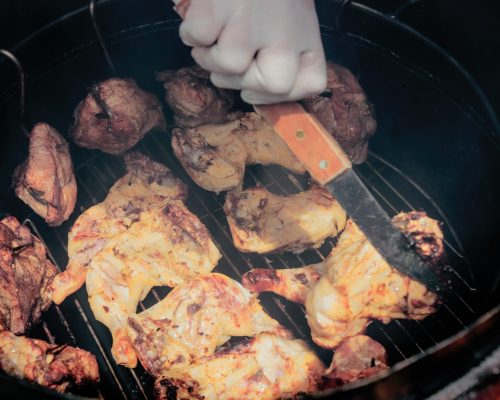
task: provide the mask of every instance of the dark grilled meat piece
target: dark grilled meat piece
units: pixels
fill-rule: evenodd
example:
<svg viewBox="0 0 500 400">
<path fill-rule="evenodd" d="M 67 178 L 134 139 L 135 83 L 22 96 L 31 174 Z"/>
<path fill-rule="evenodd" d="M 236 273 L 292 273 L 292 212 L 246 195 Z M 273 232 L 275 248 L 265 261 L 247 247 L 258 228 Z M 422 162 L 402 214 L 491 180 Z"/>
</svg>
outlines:
<svg viewBox="0 0 500 400">
<path fill-rule="evenodd" d="M 23 334 L 32 324 L 38 320 L 42 312 L 48 308 L 51 302 L 49 292 L 50 284 L 57 271 L 54 266 L 46 257 L 45 247 L 40 240 L 31 234 L 28 228 L 20 224 L 16 218 L 9 216 L 0 221 L 0 330 L 9 330 L 16 334 Z"/>
<path fill-rule="evenodd" d="M 368 140 L 374 133 L 376 129 L 376 122 L 373 110 L 355 76 L 346 68 L 328 61 L 327 68 L 327 90 L 321 95 L 314 96 L 303 100 L 303 104 L 307 110 L 315 115 L 324 126 L 340 144 L 353 163 L 362 163 L 367 158 Z"/>
<path fill-rule="evenodd" d="M 125 79 L 112 78 L 93 86 L 85 99 L 80 102 L 75 111 L 75 121 L 72 130 L 74 142 L 83 147 L 100 150 L 115 155 L 120 155 L 140 141 L 148 132 L 154 128 L 166 130 L 166 123 L 159 100 L 152 94 L 146 92 L 139 88 L 133 79 Z"/>
<path fill-rule="evenodd" d="M 334 387 L 371 376 L 389 368 L 388 364 L 386 351 L 382 345 L 369 337 L 364 335 L 358 335 L 349 338 L 342 342 L 340 346 L 336 349 L 330 366 L 325 375 L 328 387 Z"/>
<path fill-rule="evenodd" d="M 99 382 L 98 366 L 95 357 L 91 354 L 81 349 L 64 345 L 50 344 L 42 340 L 32 339 L 16 336 L 10 332 L 6 331 L 0 333 L 0 369 L 13 376 L 27 380 L 57 391 L 63 392 L 75 385 L 79 386 Z"/>
<path fill-rule="evenodd" d="M 210 82 L 210 73 L 197 66 L 192 66 L 173 71 L 165 71 L 156 73 L 157 80 L 163 83 L 165 91 L 165 100 L 174 112 L 174 119 L 177 125 L 184 127 L 194 127 L 206 124 L 226 122 L 236 118 L 239 113 L 229 114 L 234 104 L 236 92 L 217 88 Z"/>
<path fill-rule="evenodd" d="M 51 226 L 58 226 L 68 218 L 73 211 L 76 202 L 77 188 L 68 143 L 53 127 L 44 123 L 38 123 L 33 128 L 30 135 L 29 155 L 26 161 L 17 167 L 14 173 L 13 180 L 16 195 L 27 204 Z"/>
</svg>

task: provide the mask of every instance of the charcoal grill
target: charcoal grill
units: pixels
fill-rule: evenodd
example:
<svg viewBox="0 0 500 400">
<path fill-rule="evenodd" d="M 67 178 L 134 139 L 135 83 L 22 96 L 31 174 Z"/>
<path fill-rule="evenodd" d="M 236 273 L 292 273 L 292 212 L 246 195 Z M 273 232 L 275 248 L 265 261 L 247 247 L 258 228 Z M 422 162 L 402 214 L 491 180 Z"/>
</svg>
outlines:
<svg viewBox="0 0 500 400">
<path fill-rule="evenodd" d="M 421 321 L 396 320 L 387 325 L 377 322 L 371 324 L 367 333 L 386 347 L 393 372 L 374 383 L 362 382 L 343 388 L 334 394 L 340 398 L 377 397 L 377 388 L 383 387 L 396 398 L 418 398 L 455 377 L 442 373 L 442 378 L 425 388 L 418 389 L 419 366 L 439 366 L 439 354 L 452 352 L 445 346 L 456 334 L 461 335 L 486 312 L 498 304 L 498 262 L 495 258 L 495 247 L 500 221 L 500 164 L 499 125 L 492 106 L 477 84 L 457 62 L 438 46 L 402 22 L 357 2 L 321 0 L 317 2 L 327 56 L 353 70 L 376 108 L 379 127 L 367 161 L 355 169 L 389 213 L 421 209 L 443 222 L 450 268 L 446 271 L 453 289 L 437 313 Z M 38 121 L 48 122 L 64 134 L 71 123 L 72 111 L 92 83 L 114 75 L 135 78 L 141 87 L 162 97 L 162 86 L 154 82 L 154 71 L 191 64 L 188 50 L 181 45 L 176 33 L 179 20 L 164 1 L 93 0 L 75 9 L 10 48 L 24 69 L 27 90 L 19 90 L 19 72 L 6 60 L 0 60 L 0 125 L 6 141 L 0 151 L 2 165 L 0 211 L 17 216 L 46 244 L 49 256 L 60 271 L 67 263 L 67 234 L 78 215 L 92 205 L 103 200 L 112 184 L 125 173 L 120 158 L 70 145 L 78 186 L 78 197 L 75 212 L 60 228 L 50 228 L 17 199 L 9 188 L 12 169 L 27 155 L 27 141 L 22 128 Z M 153 380 L 142 368 L 128 369 L 115 364 L 111 355 L 111 336 L 106 328 L 94 319 L 83 287 L 59 306 L 53 305 L 29 335 L 55 343 L 67 343 L 79 346 L 95 354 L 100 366 L 101 384 L 80 394 L 110 399 L 138 399 L 151 397 Z M 223 257 L 215 270 L 240 281 L 243 273 L 254 267 L 286 268 L 320 262 L 329 252 L 335 241 L 329 240 L 319 250 L 309 250 L 299 255 L 287 254 L 264 256 L 238 253 L 234 248 L 223 210 L 224 197 L 199 188 L 189 177 L 174 156 L 170 145 L 171 133 L 153 132 L 137 145 L 137 150 L 165 164 L 189 186 L 188 208 L 196 214 L 209 229 Z M 312 343 L 302 307 L 270 294 L 263 294 L 260 299 L 266 310 L 299 338 L 306 340 L 327 364 L 332 354 Z M 276 167 L 251 166 L 245 176 L 245 187 L 261 185 L 278 194 L 294 193 L 308 187 L 308 179 Z M 471 365 L 497 345 L 493 333 L 500 324 L 494 309 L 461 345 L 476 343 L 475 357 L 457 358 Z M 156 287 L 139 306 L 139 311 L 146 309 L 168 294 L 168 288 Z M 6 393 L 16 393 L 12 379 L 3 377 Z M 36 391 L 36 397 L 53 396 L 49 392 L 24 386 L 24 391 Z M 173 121 L 167 110 L 170 131 Z M 20 98 L 25 110 L 20 115 Z"/>
</svg>

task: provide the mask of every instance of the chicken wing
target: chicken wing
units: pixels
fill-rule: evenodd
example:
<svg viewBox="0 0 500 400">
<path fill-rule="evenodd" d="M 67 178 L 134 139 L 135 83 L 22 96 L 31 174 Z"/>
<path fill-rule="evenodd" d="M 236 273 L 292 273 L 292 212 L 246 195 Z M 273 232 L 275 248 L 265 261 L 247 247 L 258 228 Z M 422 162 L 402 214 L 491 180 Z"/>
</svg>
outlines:
<svg viewBox="0 0 500 400">
<path fill-rule="evenodd" d="M 358 335 L 345 339 L 335 351 L 332 362 L 325 375 L 327 382 L 326 386 L 333 387 L 341 385 L 371 376 L 380 372 L 389 369 L 388 364 L 386 351 L 382 345 L 369 337 L 364 335 Z"/>
<path fill-rule="evenodd" d="M 141 219 L 124 232 L 112 238 L 91 260 L 86 280 L 86 285 L 90 305 L 95 317 L 109 328 L 113 337 L 112 353 L 117 363 L 131 367 L 135 367 L 137 360 L 135 352 L 126 334 L 126 325 L 128 316 L 136 311 L 139 301 L 143 300 L 152 287 L 163 285 L 172 287 L 199 275 L 209 273 L 216 265 L 221 255 L 212 240 L 209 232 L 196 216 L 190 213 L 182 202 L 172 200 L 166 206 L 142 213 Z"/>
<path fill-rule="evenodd" d="M 231 122 L 223 124 L 206 125 L 190 129 L 174 129 L 172 139 L 174 153 L 193 180 L 204 189 L 219 192 L 240 187 L 243 181 L 245 165 L 258 164 L 264 165 L 275 164 L 280 165 L 296 173 L 305 173 L 305 168 L 289 149 L 279 136 L 274 131 L 271 126 L 258 115 L 252 112 Z"/>
<path fill-rule="evenodd" d="M 80 288 L 84 283 L 89 262 L 106 244 L 113 237 L 125 231 L 133 224 L 138 221 L 142 212 L 148 211 L 165 205 L 170 200 L 185 200 L 187 193 L 185 185 L 175 178 L 168 168 L 135 151 L 124 156 L 127 173 L 113 185 L 104 201 L 90 208 L 80 215 L 70 231 L 68 241 L 68 252 L 69 260 L 65 271 L 56 276 L 52 285 L 52 297 L 55 303 L 59 304 L 68 296 Z"/>
<path fill-rule="evenodd" d="M 13 180 L 16 195 L 46 221 L 49 226 L 58 226 L 67 219 L 73 211 L 76 202 L 77 188 L 68 143 L 54 128 L 44 123 L 38 123 L 33 128 L 30 134 L 29 155 L 26 161 L 17 167 L 14 173 Z"/>
<path fill-rule="evenodd" d="M 155 395 L 158 400 L 175 399 L 194 399 L 217 400 L 241 399 L 254 400 L 293 398 L 300 393 L 312 392 L 319 389 L 324 368 L 322 363 L 303 341 L 268 333 L 262 333 L 249 341 L 230 349 L 221 351 L 211 356 L 199 359 L 190 365 L 182 368 L 170 370 L 155 381 Z"/>
<path fill-rule="evenodd" d="M 80 146 L 92 149 L 99 149 L 104 152 L 116 155 L 122 154 L 136 144 L 153 128 L 166 130 L 166 123 L 159 100 L 152 94 L 146 92 L 139 88 L 135 81 L 131 79 L 124 79 L 112 78 L 93 86 L 85 99 L 80 102 L 75 111 L 75 121 L 71 131 L 74 141 Z"/>
<path fill-rule="evenodd" d="M 14 217 L 10 216 L 0 220 L 0 330 L 9 330 L 18 335 L 26 332 L 32 323 L 37 322 L 41 315 L 51 304 L 49 290 L 51 282 L 57 271 L 53 264 L 47 259 L 45 247 L 40 240 L 31 234 L 28 228 L 23 225 Z"/>
<path fill-rule="evenodd" d="M 367 158 L 368 140 L 374 133 L 377 126 L 372 106 L 367 100 L 366 95 L 353 74 L 346 68 L 329 61 L 327 65 L 327 89 L 323 94 L 307 98 L 302 101 L 306 109 L 317 117 L 322 124 L 339 143 L 353 163 L 361 163 Z"/>
<path fill-rule="evenodd" d="M 261 187 L 257 187 L 237 192 L 227 193 L 224 209 L 229 225 L 235 247 L 241 251 L 246 252 L 266 253 L 290 251 L 299 253 L 311 247 L 316 248 L 320 246 L 326 238 L 338 235 L 345 226 L 346 220 L 346 214 L 344 210 L 328 191 L 318 186 L 314 186 L 307 191 L 291 196 L 281 196 L 273 194 Z"/>
<path fill-rule="evenodd" d="M 54 345 L 41 340 L 17 336 L 9 331 L 0 332 L 0 369 L 8 374 L 40 385 L 60 392 L 64 392 L 74 385 L 78 386 L 98 382 L 99 378 L 98 366 L 95 357 L 91 354 L 81 349 L 64 345 Z"/>
<path fill-rule="evenodd" d="M 346 338 L 363 333 L 372 319 L 377 319 L 387 322 L 395 318 L 422 319 L 435 311 L 437 296 L 420 283 L 409 278 L 387 264 L 352 220 L 348 220 L 344 231 L 335 247 L 323 263 L 296 269 L 271 270 L 259 269 L 248 271 L 243 278 L 243 285 L 253 291 L 272 291 L 294 301 L 305 302 L 307 317 L 311 330 L 313 340 L 322 347 L 335 348 Z M 422 212 L 400 213 L 393 218 L 394 224 L 406 235 L 414 239 L 415 249 L 422 258 L 431 257 L 436 262 L 444 258 L 443 237 L 438 222 L 428 217 Z"/>
<path fill-rule="evenodd" d="M 222 345 L 233 336 L 252 336 L 258 333 L 283 330 L 279 324 L 264 312 L 256 296 L 227 276 L 215 272 L 194 279 L 176 287 L 160 302 L 140 314 L 130 316 L 128 320 L 128 335 L 144 368 L 155 377 L 165 372 L 191 364 L 194 360 L 214 354 L 216 347 Z"/>
<path fill-rule="evenodd" d="M 210 73 L 195 65 L 194 66 L 182 68 L 176 71 L 165 71 L 156 73 L 156 79 L 163 83 L 165 91 L 165 100 L 174 113 L 174 120 L 177 125 L 183 127 L 195 127 L 201 125 L 215 123 L 219 123 L 237 118 L 242 113 L 230 112 L 234 105 L 236 94 L 237 92 L 218 88 L 211 83 L 210 78 Z"/>
</svg>

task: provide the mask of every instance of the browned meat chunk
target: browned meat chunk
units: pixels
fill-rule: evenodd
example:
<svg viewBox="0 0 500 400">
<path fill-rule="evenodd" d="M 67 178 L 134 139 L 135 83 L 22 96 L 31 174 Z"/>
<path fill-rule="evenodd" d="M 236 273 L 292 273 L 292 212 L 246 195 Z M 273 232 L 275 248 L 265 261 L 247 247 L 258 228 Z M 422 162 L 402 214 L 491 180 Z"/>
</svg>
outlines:
<svg viewBox="0 0 500 400">
<path fill-rule="evenodd" d="M 326 372 L 327 386 L 337 386 L 365 378 L 378 373 L 388 368 L 388 364 L 386 351 L 382 345 L 369 337 L 364 335 L 358 335 L 345 340 L 335 351 L 330 368 Z"/>
<path fill-rule="evenodd" d="M 62 392 L 67 390 L 74 385 L 78 386 L 98 382 L 99 378 L 98 366 L 95 357 L 91 354 L 81 349 L 64 345 L 50 344 L 42 340 L 16 336 L 10 332 L 6 331 L 0 333 L 0 369 L 13 376 L 26 379 L 45 387 Z"/>
<path fill-rule="evenodd" d="M 16 195 L 27 204 L 51 226 L 58 226 L 68 218 L 73 211 L 76 202 L 77 188 L 68 143 L 54 128 L 44 123 L 38 123 L 33 128 L 30 135 L 29 155 L 26 161 L 16 168 L 13 178 Z"/>
<path fill-rule="evenodd" d="M 32 324 L 38 320 L 42 312 L 48 308 L 51 302 L 49 292 L 50 283 L 57 272 L 54 266 L 46 257 L 45 247 L 40 240 L 31 234 L 28 228 L 22 225 L 13 217 L 7 217 L 0 221 L 0 330 L 10 330 L 16 334 L 23 334 Z"/>
<path fill-rule="evenodd" d="M 174 112 L 174 119 L 177 125 L 184 127 L 195 127 L 200 125 L 228 121 L 237 117 L 236 113 L 232 118 L 229 113 L 234 104 L 236 92 L 217 88 L 210 81 L 210 77 L 208 72 L 197 66 L 182 68 L 177 71 L 163 71 L 156 74 L 157 80 L 163 82 L 165 90 L 165 100 Z"/>
<path fill-rule="evenodd" d="M 308 111 L 313 113 L 339 143 L 347 154 L 353 163 L 361 163 L 367 158 L 368 140 L 374 133 L 376 129 L 376 122 L 373 110 L 356 78 L 348 69 L 328 61 L 327 68 L 328 79 L 326 92 L 321 95 L 311 97 L 303 100 L 303 104 Z"/>
<path fill-rule="evenodd" d="M 136 82 L 130 79 L 111 78 L 93 86 L 85 99 L 80 102 L 75 111 L 75 121 L 72 130 L 73 140 L 80 146 L 93 149 L 99 149 L 110 154 L 119 155 L 132 147 L 144 137 L 151 130 L 155 128 L 166 130 L 166 123 L 159 100 L 153 95 L 144 91 L 137 86 Z"/>
</svg>

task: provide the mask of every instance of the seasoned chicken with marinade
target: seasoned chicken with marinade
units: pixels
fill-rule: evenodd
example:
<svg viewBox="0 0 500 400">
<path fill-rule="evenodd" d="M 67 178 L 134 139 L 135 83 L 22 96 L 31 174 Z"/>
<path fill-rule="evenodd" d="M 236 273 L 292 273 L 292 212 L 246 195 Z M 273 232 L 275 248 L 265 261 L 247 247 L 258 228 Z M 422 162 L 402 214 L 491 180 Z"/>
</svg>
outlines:
<svg viewBox="0 0 500 400">
<path fill-rule="evenodd" d="M 69 260 L 65 271 L 56 276 L 52 285 L 52 299 L 58 304 L 81 287 L 85 281 L 88 266 L 91 260 L 106 244 L 111 238 L 125 231 L 140 219 L 141 213 L 158 208 L 165 204 L 170 200 L 185 200 L 187 196 L 187 190 L 184 184 L 174 177 L 170 170 L 166 167 L 135 151 L 124 156 L 127 173 L 113 185 L 104 201 L 93 206 L 79 216 L 68 235 L 68 252 Z"/>
<path fill-rule="evenodd" d="M 324 370 L 324 366 L 317 356 L 307 346 L 302 340 L 295 340 L 289 337 L 266 333 L 262 333 L 246 342 L 229 349 L 224 349 L 214 355 L 196 360 L 190 365 L 179 369 L 175 368 L 168 371 L 156 380 L 155 387 L 155 395 L 157 400 L 186 400 L 190 399 L 219 400 L 241 399 L 252 400 L 262 400 L 294 398 L 298 395 L 319 390 Z"/>
<path fill-rule="evenodd" d="M 197 276 L 209 273 L 216 265 L 221 255 L 212 240 L 209 232 L 197 217 L 190 212 L 181 201 L 170 200 L 166 205 L 141 213 L 140 220 L 134 224 L 126 231 L 111 238 L 103 248 L 91 259 L 86 280 L 86 286 L 90 305 L 96 319 L 108 327 L 113 335 L 112 353 L 117 363 L 130 367 L 135 367 L 137 362 L 136 354 L 126 334 L 127 317 L 136 312 L 139 301 L 143 300 L 152 287 L 165 285 L 173 287 Z"/>
<path fill-rule="evenodd" d="M 310 327 L 313 340 L 319 345 L 326 348 L 335 348 L 346 338 L 363 333 L 372 319 L 378 319 L 384 322 L 397 318 L 422 319 L 434 312 L 436 308 L 437 296 L 420 283 L 404 275 L 389 265 L 375 249 L 353 221 L 349 220 L 337 244 L 323 263 L 307 267 L 304 282 L 296 277 L 303 268 L 274 271 L 266 270 L 251 270 L 243 276 L 243 284 L 251 290 L 276 292 L 292 300 L 298 300 L 305 303 L 307 320 Z M 413 241 L 417 253 L 422 257 L 435 263 L 443 259 L 442 233 L 438 222 L 428 217 L 422 212 L 400 213 L 393 218 L 394 225 Z"/>
<path fill-rule="evenodd" d="M 34 212 L 43 218 L 49 226 L 59 226 L 70 216 L 74 209 L 77 195 L 77 187 L 68 143 L 57 130 L 45 123 L 37 123 L 33 128 L 30 134 L 29 155 L 25 162 L 17 167 L 14 173 L 13 180 L 16 196 L 32 208 Z"/>
<path fill-rule="evenodd" d="M 88 384 L 96 384 L 99 380 L 98 364 L 94 356 L 86 351 L 71 346 L 50 344 L 42 340 L 28 338 L 20 336 L 16 336 L 9 331 L 0 332 L 0 369 L 8 374 L 60 392 L 65 392 L 73 386 L 80 386 Z"/>
<path fill-rule="evenodd" d="M 346 221 L 346 213 L 340 205 L 327 190 L 318 186 L 314 186 L 305 192 L 289 196 L 282 196 L 276 195 L 261 187 L 257 187 L 237 192 L 227 193 L 224 209 L 229 225 L 235 247 L 241 251 L 246 252 L 266 253 L 290 251 L 299 253 L 311 247 L 317 248 L 329 237 L 337 236 L 344 228 Z"/>
<path fill-rule="evenodd" d="M 18 335 L 25 333 L 33 323 L 37 323 L 42 313 L 51 305 L 50 292 L 50 284 L 57 272 L 56 268 L 47 257 L 45 247 L 41 241 L 31 233 L 29 229 L 12 216 L 0 220 L 0 331 L 9 330 Z"/>
<path fill-rule="evenodd" d="M 217 347 L 229 340 L 231 336 L 252 336 L 262 332 L 278 332 L 283 330 L 278 323 L 264 312 L 257 298 L 237 282 L 223 274 L 211 273 L 188 281 L 174 288 L 163 300 L 147 310 L 137 315 L 130 315 L 128 321 L 128 335 L 144 368 L 155 377 L 172 370 L 187 366 L 197 359 L 212 355 Z"/>
<path fill-rule="evenodd" d="M 305 169 L 301 162 L 296 158 L 285 143 L 267 122 L 256 113 L 250 112 L 231 122 L 209 125 L 205 125 L 189 129 L 173 129 L 172 144 L 174 153 L 193 180 L 201 187 L 207 190 L 218 192 L 239 188 L 242 184 L 246 165 L 259 164 L 266 165 L 275 164 L 280 165 L 296 173 L 305 173 Z"/>
</svg>

